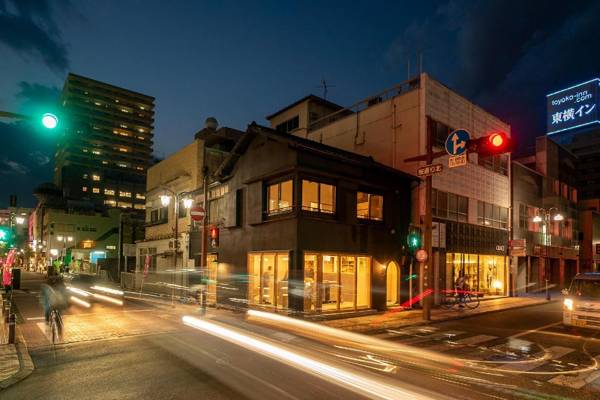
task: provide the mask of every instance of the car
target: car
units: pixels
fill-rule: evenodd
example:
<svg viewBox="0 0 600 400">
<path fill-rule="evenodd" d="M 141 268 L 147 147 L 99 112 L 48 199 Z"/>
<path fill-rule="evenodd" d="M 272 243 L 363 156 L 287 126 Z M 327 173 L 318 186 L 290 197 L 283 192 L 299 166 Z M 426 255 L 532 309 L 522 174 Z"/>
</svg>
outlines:
<svg viewBox="0 0 600 400">
<path fill-rule="evenodd" d="M 569 288 L 563 290 L 564 297 L 563 302 L 563 324 L 568 327 L 578 327 L 590 329 L 600 330 L 600 273 L 596 272 L 578 273 L 573 279 Z"/>
</svg>

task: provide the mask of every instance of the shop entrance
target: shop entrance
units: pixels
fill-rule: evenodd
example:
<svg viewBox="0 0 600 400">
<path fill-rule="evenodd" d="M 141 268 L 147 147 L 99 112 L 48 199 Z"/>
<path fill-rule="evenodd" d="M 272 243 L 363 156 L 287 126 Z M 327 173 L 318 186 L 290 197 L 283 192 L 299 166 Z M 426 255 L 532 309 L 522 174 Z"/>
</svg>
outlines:
<svg viewBox="0 0 600 400">
<path fill-rule="evenodd" d="M 386 303 L 388 307 L 394 306 L 399 304 L 400 295 L 399 290 L 400 273 L 398 265 L 393 261 L 388 264 L 386 271 Z"/>
</svg>

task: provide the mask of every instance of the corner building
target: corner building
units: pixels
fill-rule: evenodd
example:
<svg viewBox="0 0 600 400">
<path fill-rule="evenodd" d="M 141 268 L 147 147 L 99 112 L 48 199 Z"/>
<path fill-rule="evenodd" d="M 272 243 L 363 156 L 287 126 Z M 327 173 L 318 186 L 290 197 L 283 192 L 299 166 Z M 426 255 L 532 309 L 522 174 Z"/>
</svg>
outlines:
<svg viewBox="0 0 600 400">
<path fill-rule="evenodd" d="M 377 162 L 415 176 L 423 162 L 404 162 L 405 159 L 426 153 L 427 137 L 431 137 L 434 151 L 443 151 L 446 138 L 455 129 L 467 129 L 474 138 L 501 131 L 510 136 L 510 126 L 424 73 L 419 76 L 363 100 L 351 106 L 324 115 L 310 112 L 311 103 L 297 102 L 267 117 L 273 128 L 295 118 L 308 118 L 291 125 L 299 127 L 287 133 L 373 158 Z M 468 275 L 471 288 L 481 291 L 487 296 L 507 295 L 511 286 L 507 253 L 509 235 L 510 185 L 510 155 L 480 157 L 476 154 L 468 154 L 468 165 L 449 169 L 447 155 L 433 161 L 443 164 L 444 171 L 433 176 L 433 253 L 430 259 L 433 265 L 436 296 L 445 289 L 451 289 L 459 275 Z M 422 227 L 425 213 L 425 185 L 421 184 L 413 192 L 412 223 Z M 413 295 L 422 291 L 422 279 L 417 279 L 412 290 Z M 402 280 L 411 274 L 410 265 L 402 265 Z M 408 290 L 401 292 L 401 299 L 408 299 Z M 308 96 L 314 102 L 314 96 Z M 308 106 L 309 112 L 303 111 Z"/>
<path fill-rule="evenodd" d="M 152 159 L 153 144 L 154 98 L 149 96 L 70 73 L 65 82 L 61 97 L 61 122 L 64 126 L 57 147 L 54 183 L 61 188 L 68 198 L 79 199 L 85 198 L 112 207 L 143 210 L 145 206 L 145 189 L 146 173 Z"/>
</svg>

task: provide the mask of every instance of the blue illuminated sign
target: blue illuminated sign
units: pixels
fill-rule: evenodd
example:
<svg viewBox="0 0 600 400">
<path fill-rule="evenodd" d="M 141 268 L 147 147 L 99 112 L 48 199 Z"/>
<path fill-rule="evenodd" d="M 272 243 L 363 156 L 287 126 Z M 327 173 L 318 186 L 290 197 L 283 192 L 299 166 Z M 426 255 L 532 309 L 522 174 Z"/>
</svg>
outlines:
<svg viewBox="0 0 600 400">
<path fill-rule="evenodd" d="M 600 79 L 597 78 L 547 95 L 547 134 L 552 134 L 585 126 L 600 123 L 598 110 L 600 106 L 598 99 L 598 88 L 600 84 Z"/>
</svg>

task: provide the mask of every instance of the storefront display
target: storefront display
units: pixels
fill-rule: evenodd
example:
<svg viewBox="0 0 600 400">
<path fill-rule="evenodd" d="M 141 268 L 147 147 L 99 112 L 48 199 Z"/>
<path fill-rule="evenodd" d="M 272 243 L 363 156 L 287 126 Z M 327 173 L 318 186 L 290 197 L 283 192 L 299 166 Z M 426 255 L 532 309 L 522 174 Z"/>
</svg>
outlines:
<svg viewBox="0 0 600 400">
<path fill-rule="evenodd" d="M 466 276 L 466 282 L 471 290 L 481 292 L 486 295 L 507 295 L 508 269 L 508 262 L 506 256 L 474 254 L 454 253 L 446 253 L 446 289 L 450 289 L 454 288 L 455 283 L 459 276 Z"/>
</svg>

